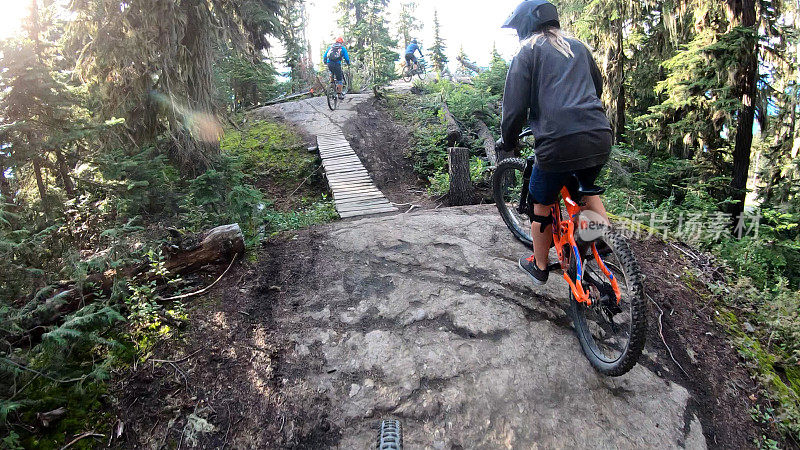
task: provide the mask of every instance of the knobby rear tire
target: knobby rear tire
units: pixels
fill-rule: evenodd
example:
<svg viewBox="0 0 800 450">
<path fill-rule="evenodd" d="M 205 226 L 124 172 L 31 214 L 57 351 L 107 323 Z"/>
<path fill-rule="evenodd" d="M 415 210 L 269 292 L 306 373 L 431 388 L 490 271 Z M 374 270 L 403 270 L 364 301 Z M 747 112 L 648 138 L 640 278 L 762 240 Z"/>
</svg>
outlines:
<svg viewBox="0 0 800 450">
<path fill-rule="evenodd" d="M 380 425 L 377 442 L 376 449 L 381 450 L 402 450 L 403 446 L 402 428 L 399 420 L 383 420 Z"/>
<path fill-rule="evenodd" d="M 630 303 L 631 325 L 630 336 L 627 347 L 617 360 L 610 362 L 600 359 L 594 352 L 592 348 L 594 340 L 585 317 L 586 305 L 575 300 L 570 292 L 571 313 L 575 330 L 583 352 L 593 367 L 603 375 L 614 377 L 623 375 L 631 370 L 635 365 L 640 357 L 646 341 L 647 325 L 646 307 L 644 301 L 644 291 L 643 280 L 640 267 L 625 238 L 617 233 L 612 229 L 606 227 L 601 238 L 610 248 L 622 267 L 628 288 L 628 299 Z M 570 274 L 575 280 L 576 270 L 575 262 L 573 256 L 571 266 Z M 584 243 L 578 242 L 579 246 L 583 247 Z"/>
<path fill-rule="evenodd" d="M 333 94 L 328 94 L 327 97 L 327 101 L 329 109 L 333 111 L 337 109 L 338 105 L 338 97 L 335 90 Z"/>
<path fill-rule="evenodd" d="M 517 219 L 519 215 L 516 211 L 511 211 L 504 198 L 505 193 L 503 187 L 503 181 L 508 177 L 516 182 L 516 172 L 524 173 L 526 161 L 520 158 L 508 158 L 498 163 L 492 177 L 493 197 L 497 207 L 504 221 L 515 237 L 519 240 L 527 245 L 532 245 L 529 223 L 520 223 Z M 520 189 L 528 188 L 524 186 L 519 186 Z"/>
</svg>

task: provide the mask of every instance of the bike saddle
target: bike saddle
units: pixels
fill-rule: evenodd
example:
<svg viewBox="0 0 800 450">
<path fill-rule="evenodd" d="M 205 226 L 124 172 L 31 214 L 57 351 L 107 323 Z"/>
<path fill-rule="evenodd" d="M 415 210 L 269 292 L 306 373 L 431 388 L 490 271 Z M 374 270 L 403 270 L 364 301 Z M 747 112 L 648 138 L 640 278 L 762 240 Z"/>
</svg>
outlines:
<svg viewBox="0 0 800 450">
<path fill-rule="evenodd" d="M 578 193 L 582 196 L 599 196 L 606 192 L 606 188 L 593 184 L 587 184 L 583 183 L 577 175 L 573 175 L 577 181 L 578 185 Z"/>
</svg>

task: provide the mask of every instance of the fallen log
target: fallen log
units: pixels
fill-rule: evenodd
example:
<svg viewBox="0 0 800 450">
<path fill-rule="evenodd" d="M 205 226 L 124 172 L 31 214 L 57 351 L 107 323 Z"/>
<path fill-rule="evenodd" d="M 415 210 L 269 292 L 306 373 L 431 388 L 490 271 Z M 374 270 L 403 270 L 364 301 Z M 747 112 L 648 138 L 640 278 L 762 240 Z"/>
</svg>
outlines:
<svg viewBox="0 0 800 450">
<path fill-rule="evenodd" d="M 470 70 L 479 74 L 483 72 L 483 69 L 479 67 L 475 64 L 462 57 L 463 56 L 458 56 L 457 59 L 460 64 L 466 68 Z"/>
<path fill-rule="evenodd" d="M 55 324 L 63 317 L 78 310 L 84 305 L 109 294 L 117 281 L 129 279 L 140 279 L 144 281 L 162 280 L 162 275 L 151 272 L 152 265 L 146 263 L 119 269 L 112 269 L 102 273 L 89 275 L 83 282 L 63 283 L 59 286 L 43 291 L 36 298 L 32 299 L 16 318 L 10 319 L 24 332 L 1 337 L 16 346 L 27 341 L 31 344 L 39 340 L 46 330 L 45 327 Z M 238 224 L 233 224 L 215 228 L 201 235 L 199 243 L 188 249 L 179 250 L 168 256 L 164 266 L 170 275 L 185 275 L 196 271 L 205 266 L 213 263 L 230 261 L 245 250 L 243 234 Z"/>
<path fill-rule="evenodd" d="M 479 139 L 483 140 L 483 146 L 491 166 L 496 166 L 498 161 L 498 156 L 495 149 L 496 143 L 495 139 L 488 127 L 483 121 L 477 119 L 476 124 Z"/>
<path fill-rule="evenodd" d="M 462 139 L 462 133 L 459 125 L 452 113 L 450 111 L 445 101 L 443 99 L 443 105 L 442 109 L 443 115 L 447 129 L 447 144 L 449 147 L 453 146 Z"/>
</svg>

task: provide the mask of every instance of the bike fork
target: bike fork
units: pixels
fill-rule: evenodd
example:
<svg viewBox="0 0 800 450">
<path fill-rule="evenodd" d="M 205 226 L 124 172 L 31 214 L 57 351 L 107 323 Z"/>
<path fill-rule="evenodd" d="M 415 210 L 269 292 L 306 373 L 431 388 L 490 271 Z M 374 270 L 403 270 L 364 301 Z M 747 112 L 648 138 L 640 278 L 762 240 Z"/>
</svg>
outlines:
<svg viewBox="0 0 800 450">
<path fill-rule="evenodd" d="M 530 215 L 527 207 L 529 191 L 529 185 L 530 179 L 532 175 L 533 165 L 534 164 L 530 157 L 526 161 L 525 168 L 523 172 L 523 181 L 520 194 L 520 201 L 518 207 L 518 212 L 522 215 Z"/>
</svg>

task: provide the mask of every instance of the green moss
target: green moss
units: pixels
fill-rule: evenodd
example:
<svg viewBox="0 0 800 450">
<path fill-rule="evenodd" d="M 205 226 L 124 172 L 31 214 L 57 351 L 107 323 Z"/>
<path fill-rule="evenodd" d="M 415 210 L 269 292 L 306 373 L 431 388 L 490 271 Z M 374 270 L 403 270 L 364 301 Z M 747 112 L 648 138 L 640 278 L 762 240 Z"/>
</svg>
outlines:
<svg viewBox="0 0 800 450">
<path fill-rule="evenodd" d="M 228 130 L 223 137 L 220 144 L 222 152 L 237 159 L 241 170 L 248 175 L 255 176 L 268 176 L 285 180 L 304 179 L 314 167 L 316 161 L 314 156 L 304 151 L 301 137 L 290 127 L 284 124 L 264 121 L 258 121 L 248 128 L 241 131 L 237 130 Z"/>
<path fill-rule="evenodd" d="M 776 367 L 777 356 L 764 349 L 759 340 L 746 333 L 735 313 L 724 307 L 718 307 L 716 321 L 725 328 L 730 335 L 738 351 L 745 359 L 750 369 L 767 389 L 769 397 L 780 405 L 775 418 L 785 432 L 800 437 L 800 368 L 793 367 L 780 369 L 785 373 L 782 378 Z"/>
</svg>

